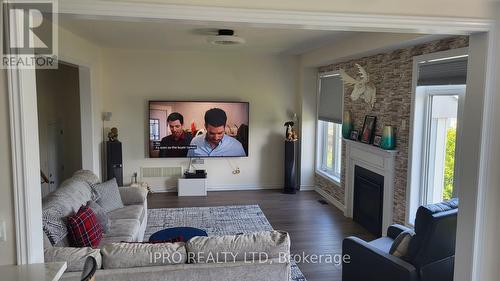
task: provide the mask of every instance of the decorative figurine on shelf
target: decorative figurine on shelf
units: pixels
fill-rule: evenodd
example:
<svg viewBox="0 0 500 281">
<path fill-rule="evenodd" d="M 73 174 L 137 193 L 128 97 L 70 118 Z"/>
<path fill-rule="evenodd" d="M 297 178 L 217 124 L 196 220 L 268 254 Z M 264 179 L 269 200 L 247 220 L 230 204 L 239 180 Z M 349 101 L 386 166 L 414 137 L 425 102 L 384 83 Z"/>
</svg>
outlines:
<svg viewBox="0 0 500 281">
<path fill-rule="evenodd" d="M 108 134 L 108 138 L 110 142 L 113 142 L 118 141 L 118 129 L 115 127 L 113 127 Z"/>
<path fill-rule="evenodd" d="M 289 121 L 284 124 L 284 125 L 286 128 L 286 132 L 285 139 L 288 141 L 297 141 L 298 139 L 298 135 L 294 127 L 293 127 L 295 123 L 293 121 Z"/>
</svg>

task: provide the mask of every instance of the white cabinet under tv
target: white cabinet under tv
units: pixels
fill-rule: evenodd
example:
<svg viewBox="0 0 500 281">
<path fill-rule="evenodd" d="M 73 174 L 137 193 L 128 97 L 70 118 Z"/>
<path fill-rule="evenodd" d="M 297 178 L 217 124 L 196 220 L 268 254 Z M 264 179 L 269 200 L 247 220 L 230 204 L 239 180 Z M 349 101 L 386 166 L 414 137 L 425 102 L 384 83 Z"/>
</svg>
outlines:
<svg viewBox="0 0 500 281">
<path fill-rule="evenodd" d="M 207 179 L 205 178 L 179 178 L 178 181 L 178 196 L 207 196 Z"/>
</svg>

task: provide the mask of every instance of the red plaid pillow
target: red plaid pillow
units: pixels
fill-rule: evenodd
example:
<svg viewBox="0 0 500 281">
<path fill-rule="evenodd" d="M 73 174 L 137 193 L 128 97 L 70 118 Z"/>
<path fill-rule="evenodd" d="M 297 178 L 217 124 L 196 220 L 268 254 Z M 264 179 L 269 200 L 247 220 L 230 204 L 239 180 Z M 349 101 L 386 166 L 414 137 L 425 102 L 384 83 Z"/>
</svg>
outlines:
<svg viewBox="0 0 500 281">
<path fill-rule="evenodd" d="M 78 211 L 75 215 L 72 215 L 67 218 L 68 231 L 72 245 L 70 246 L 77 247 L 97 247 L 102 239 L 103 232 L 103 228 L 98 222 L 96 217 L 93 211 L 87 206 L 83 205 Z"/>
</svg>

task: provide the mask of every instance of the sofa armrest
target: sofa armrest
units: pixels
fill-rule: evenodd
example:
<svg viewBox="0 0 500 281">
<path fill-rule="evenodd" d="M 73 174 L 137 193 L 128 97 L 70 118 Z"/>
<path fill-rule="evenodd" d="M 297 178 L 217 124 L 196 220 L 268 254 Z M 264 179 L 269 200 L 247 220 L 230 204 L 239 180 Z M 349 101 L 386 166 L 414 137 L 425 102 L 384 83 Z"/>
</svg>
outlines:
<svg viewBox="0 0 500 281">
<path fill-rule="evenodd" d="M 142 204 L 146 201 L 148 192 L 146 189 L 138 187 L 119 187 L 119 189 L 120 195 L 124 205 L 141 204 Z"/>
<path fill-rule="evenodd" d="M 415 267 L 411 264 L 399 258 L 386 253 L 381 250 L 358 238 L 354 237 L 349 237 L 343 240 L 343 258 L 342 281 L 358 281 L 362 280 L 379 281 L 384 281 L 388 280 L 395 281 L 414 281 L 418 280 L 418 273 Z M 346 257 L 350 258 L 346 261 Z"/>
<path fill-rule="evenodd" d="M 404 231 L 411 230 L 413 230 L 405 226 L 398 224 L 394 224 L 390 226 L 389 225 L 387 232 L 387 236 L 395 240 L 398 235 Z"/>
</svg>

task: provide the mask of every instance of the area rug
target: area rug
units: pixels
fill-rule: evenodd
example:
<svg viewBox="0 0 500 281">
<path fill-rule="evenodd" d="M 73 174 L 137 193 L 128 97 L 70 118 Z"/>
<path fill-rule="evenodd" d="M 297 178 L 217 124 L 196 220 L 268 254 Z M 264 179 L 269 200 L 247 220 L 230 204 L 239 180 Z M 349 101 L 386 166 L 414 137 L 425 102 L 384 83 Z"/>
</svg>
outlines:
<svg viewBox="0 0 500 281">
<path fill-rule="evenodd" d="M 205 230 L 209 236 L 222 235 L 232 235 L 240 233 L 250 233 L 259 231 L 274 230 L 258 205 L 239 205 L 235 206 L 202 207 L 176 208 L 148 209 L 148 222 L 144 239 L 147 240 L 154 233 L 165 228 L 185 226 L 199 228 Z M 306 279 L 296 264 L 292 260 L 291 265 L 291 280 L 296 281 L 306 281 Z"/>
</svg>

